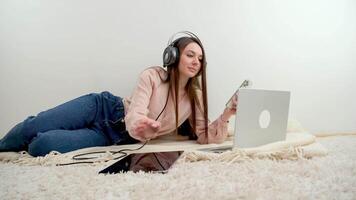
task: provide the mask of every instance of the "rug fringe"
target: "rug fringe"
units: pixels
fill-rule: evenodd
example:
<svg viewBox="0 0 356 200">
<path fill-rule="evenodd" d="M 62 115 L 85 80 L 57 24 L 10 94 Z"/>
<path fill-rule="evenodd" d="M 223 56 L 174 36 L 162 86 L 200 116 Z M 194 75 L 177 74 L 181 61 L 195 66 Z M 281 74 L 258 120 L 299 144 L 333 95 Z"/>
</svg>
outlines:
<svg viewBox="0 0 356 200">
<path fill-rule="evenodd" d="M 242 162 L 251 161 L 255 159 L 269 159 L 275 161 L 286 159 L 291 160 L 305 159 L 310 158 L 305 155 L 302 146 L 297 147 L 291 147 L 282 149 L 277 151 L 263 152 L 253 152 L 253 153 L 245 151 L 246 150 L 236 149 L 231 151 L 227 151 L 222 153 L 214 153 L 198 151 L 192 151 L 184 152 L 178 161 L 178 163 L 192 162 L 205 161 L 216 161 L 228 163 L 238 163 Z"/>
<path fill-rule="evenodd" d="M 217 161 L 228 163 L 236 163 L 240 162 L 251 161 L 254 159 L 268 159 L 276 161 L 284 159 L 292 160 L 303 159 L 307 159 L 316 156 L 324 156 L 327 154 L 327 150 L 322 145 L 315 141 L 315 136 L 308 134 L 304 141 L 298 144 L 292 139 L 299 134 L 289 134 L 290 139 L 288 144 L 280 145 L 278 149 L 276 144 L 268 145 L 268 148 L 236 149 L 220 153 L 213 153 L 196 150 L 185 151 L 177 162 Z M 78 152 L 62 154 L 58 152 L 54 151 L 43 157 L 33 157 L 23 150 L 21 153 L 7 152 L 0 152 L 0 162 L 7 162 L 16 163 L 22 165 L 43 165 L 50 166 L 59 164 L 74 163 L 79 161 L 73 159 L 73 154 L 81 154 Z M 114 154 L 109 150 L 104 153 L 96 155 L 91 159 L 85 160 L 93 163 L 89 165 L 99 165 L 115 159 Z M 98 150 L 94 148 L 90 150 L 86 149 L 83 153 L 89 153 Z"/>
</svg>

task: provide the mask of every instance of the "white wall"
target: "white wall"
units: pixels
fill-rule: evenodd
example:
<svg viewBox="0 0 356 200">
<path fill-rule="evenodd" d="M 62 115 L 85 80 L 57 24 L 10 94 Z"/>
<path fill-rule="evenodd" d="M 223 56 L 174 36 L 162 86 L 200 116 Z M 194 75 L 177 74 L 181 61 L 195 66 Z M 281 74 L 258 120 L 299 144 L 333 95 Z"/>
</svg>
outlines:
<svg viewBox="0 0 356 200">
<path fill-rule="evenodd" d="M 140 1 L 136 0 L 126 1 L 48 1 L 2 0 L 0 4 L 0 135 L 4 135 L 11 127 L 24 118 L 86 93 L 107 90 L 119 96 L 128 96 L 135 85 L 138 73 L 147 66 L 160 65 L 162 52 L 170 36 L 175 32 L 181 30 L 190 30 L 198 34 L 205 45 L 208 59 L 208 73 L 210 118 L 214 119 L 223 110 L 225 102 L 243 79 L 250 78 L 256 88 L 290 90 L 292 94 L 290 112 L 290 117 L 299 121 L 307 129 L 313 132 L 324 131 L 356 131 L 356 105 L 355 100 L 356 82 L 355 78 L 356 70 L 356 2 L 351 0 L 304 0 L 294 1 L 276 0 L 270 1 L 236 0 L 217 1 L 201 0 L 193 1 L 189 0 L 173 1 L 164 0 Z"/>
</svg>

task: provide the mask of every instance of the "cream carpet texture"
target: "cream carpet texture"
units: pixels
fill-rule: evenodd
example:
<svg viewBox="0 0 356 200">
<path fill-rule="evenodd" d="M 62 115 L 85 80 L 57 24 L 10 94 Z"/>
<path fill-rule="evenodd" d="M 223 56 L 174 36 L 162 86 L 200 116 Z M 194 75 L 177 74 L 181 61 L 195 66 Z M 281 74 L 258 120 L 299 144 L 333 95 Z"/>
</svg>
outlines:
<svg viewBox="0 0 356 200">
<path fill-rule="evenodd" d="M 236 149 L 219 154 L 209 153 L 198 150 L 202 148 L 223 146 L 231 144 L 231 140 L 219 145 L 198 145 L 193 142 L 187 141 L 174 142 L 170 141 L 153 141 L 139 151 L 169 151 L 182 149 L 187 150 L 174 166 L 165 174 L 143 173 L 125 173 L 110 175 L 98 175 L 97 171 L 114 162 L 113 155 L 108 152 L 92 160 L 95 164 L 83 164 L 58 167 L 54 164 L 72 162 L 72 156 L 80 153 L 101 150 L 108 151 L 123 148 L 118 146 L 85 149 L 65 154 L 57 154 L 53 152 L 45 157 L 34 158 L 25 153 L 0 153 L 0 199 L 162 199 L 356 199 L 356 134 L 321 134 L 317 137 L 308 133 L 297 123 L 293 122 L 288 125 L 287 141 L 269 144 L 261 147 L 249 149 Z"/>
</svg>

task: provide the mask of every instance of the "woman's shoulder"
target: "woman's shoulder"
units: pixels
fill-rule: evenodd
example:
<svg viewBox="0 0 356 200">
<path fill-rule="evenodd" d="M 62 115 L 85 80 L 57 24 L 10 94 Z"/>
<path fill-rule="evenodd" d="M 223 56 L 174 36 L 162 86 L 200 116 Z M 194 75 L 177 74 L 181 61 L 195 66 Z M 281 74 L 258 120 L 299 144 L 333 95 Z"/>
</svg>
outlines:
<svg viewBox="0 0 356 200">
<path fill-rule="evenodd" d="M 159 66 L 151 66 L 153 67 L 149 67 L 143 70 L 140 75 L 142 79 L 143 78 L 148 78 L 152 80 L 165 80 L 167 76 L 167 71 L 161 67 Z"/>
</svg>

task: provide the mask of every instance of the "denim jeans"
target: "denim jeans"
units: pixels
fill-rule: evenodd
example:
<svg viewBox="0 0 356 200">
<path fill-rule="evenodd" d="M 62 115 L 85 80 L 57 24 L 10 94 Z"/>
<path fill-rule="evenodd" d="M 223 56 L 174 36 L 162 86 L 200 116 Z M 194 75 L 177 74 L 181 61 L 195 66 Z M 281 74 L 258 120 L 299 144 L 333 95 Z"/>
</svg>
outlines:
<svg viewBox="0 0 356 200">
<path fill-rule="evenodd" d="M 0 151 L 16 151 L 27 150 L 31 156 L 43 156 L 54 150 L 63 153 L 83 148 L 98 146 L 105 146 L 115 144 L 122 144 L 138 142 L 130 137 L 125 129 L 124 121 L 123 121 L 125 113 L 122 98 L 115 96 L 110 93 L 106 92 L 88 94 L 75 99 L 48 110 L 40 113 L 36 116 L 31 116 L 11 129 L 0 141 Z"/>
</svg>

